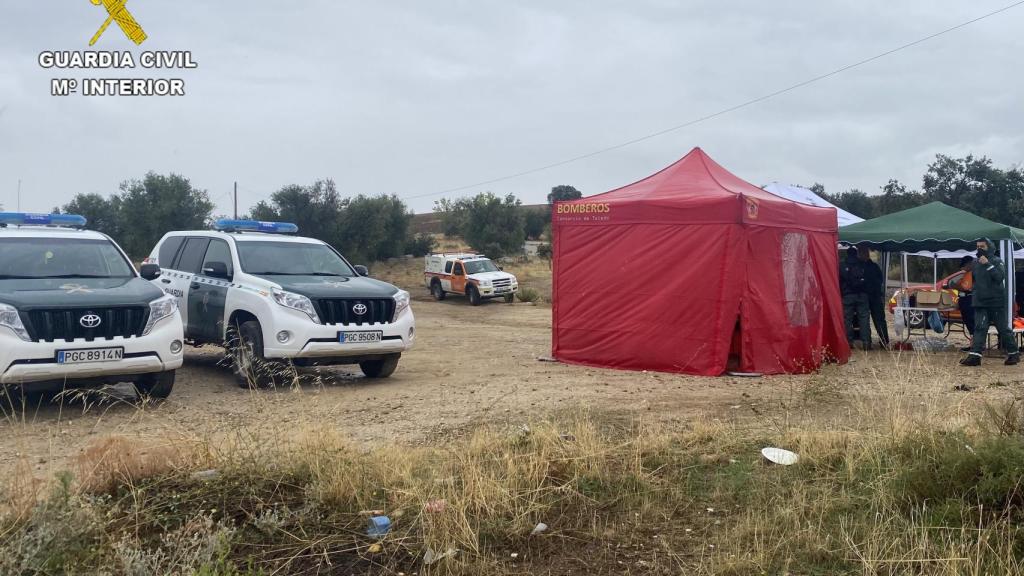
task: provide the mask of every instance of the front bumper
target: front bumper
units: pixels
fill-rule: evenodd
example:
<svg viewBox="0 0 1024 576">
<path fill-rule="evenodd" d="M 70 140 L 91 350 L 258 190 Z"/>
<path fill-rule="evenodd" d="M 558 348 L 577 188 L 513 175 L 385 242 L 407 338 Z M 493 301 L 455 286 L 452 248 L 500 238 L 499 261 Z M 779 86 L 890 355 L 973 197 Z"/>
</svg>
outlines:
<svg viewBox="0 0 1024 576">
<path fill-rule="evenodd" d="M 265 358 L 322 358 L 369 357 L 403 352 L 412 348 L 415 342 L 415 321 L 411 307 L 403 311 L 395 321 L 389 324 L 339 325 L 322 325 L 311 322 L 308 317 L 301 313 L 282 315 L 273 326 L 263 325 L 264 354 Z M 339 332 L 382 331 L 382 341 L 373 343 L 343 344 L 338 341 Z M 289 341 L 282 344 L 277 339 L 277 334 L 285 329 L 293 335 Z"/>
<path fill-rule="evenodd" d="M 518 292 L 518 284 L 514 284 L 509 288 L 497 288 L 493 286 L 477 286 L 481 296 L 485 298 L 498 297 L 503 297 L 510 294 L 514 294 Z"/>
<path fill-rule="evenodd" d="M 147 336 L 87 341 L 80 338 L 72 342 L 61 341 L 51 342 L 27 342 L 19 338 L 6 328 L 0 328 L 0 385 L 18 385 L 32 382 L 89 380 L 114 376 L 132 375 L 173 370 L 183 366 L 183 350 L 172 354 L 170 348 L 173 341 L 183 342 L 183 330 L 180 316 L 176 314 L 159 322 Z M 60 364 L 56 362 L 57 350 L 124 347 L 124 356 L 121 360 L 75 364 Z"/>
</svg>

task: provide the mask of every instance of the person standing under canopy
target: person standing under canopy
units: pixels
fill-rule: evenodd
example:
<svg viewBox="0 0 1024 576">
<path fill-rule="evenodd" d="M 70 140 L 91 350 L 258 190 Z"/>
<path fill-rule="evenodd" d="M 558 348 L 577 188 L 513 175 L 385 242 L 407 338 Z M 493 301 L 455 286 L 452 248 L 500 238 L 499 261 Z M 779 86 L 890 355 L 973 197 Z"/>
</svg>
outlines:
<svg viewBox="0 0 1024 576">
<path fill-rule="evenodd" d="M 981 239 L 976 242 L 978 256 L 973 268 L 973 282 L 974 331 L 971 349 L 967 356 L 959 362 L 964 366 L 977 366 L 981 364 L 982 353 L 986 346 L 989 326 L 994 325 L 997 329 L 1001 345 L 1008 355 L 1005 361 L 1006 366 L 1019 364 L 1020 357 L 1019 350 L 1010 326 L 1006 323 L 1007 311 L 1007 298 L 1006 273 L 1003 261 L 995 255 L 995 245 L 989 239 Z"/>
<path fill-rule="evenodd" d="M 870 245 L 861 243 L 857 248 L 858 257 L 864 266 L 865 277 L 870 315 L 876 332 L 883 348 L 887 348 L 889 344 L 889 335 L 884 305 L 885 295 L 884 275 L 878 264 L 871 260 Z"/>
<path fill-rule="evenodd" d="M 858 257 L 857 247 L 849 247 L 847 251 L 847 257 L 840 265 L 839 276 L 847 338 L 852 349 L 855 337 L 854 321 L 859 328 L 859 336 L 864 350 L 871 350 L 870 315 L 868 293 L 864 264 Z"/>
</svg>

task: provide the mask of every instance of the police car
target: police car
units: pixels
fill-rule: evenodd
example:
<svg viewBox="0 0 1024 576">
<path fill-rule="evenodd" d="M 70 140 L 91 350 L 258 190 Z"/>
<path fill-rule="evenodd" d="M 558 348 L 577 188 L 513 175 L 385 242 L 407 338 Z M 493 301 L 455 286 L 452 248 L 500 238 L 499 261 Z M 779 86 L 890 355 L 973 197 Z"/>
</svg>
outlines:
<svg viewBox="0 0 1024 576">
<path fill-rule="evenodd" d="M 139 276 L 128 257 L 113 240 L 101 233 L 85 230 L 86 218 L 77 215 L 0 213 L 0 384 L 10 400 L 19 399 L 22 392 L 48 391 L 132 381 L 142 397 L 165 398 L 172 392 L 176 370 L 183 362 L 183 329 L 176 301 Z"/>
<path fill-rule="evenodd" d="M 160 267 L 162 276 L 152 282 L 177 299 L 185 325 L 186 341 L 194 345 L 212 344 L 224 346 L 241 387 L 281 385 L 294 376 L 287 370 L 289 363 L 300 366 L 346 364 L 358 364 L 367 378 L 389 377 L 397 367 L 401 354 L 413 346 L 416 331 L 408 293 L 389 284 L 368 278 L 365 266 L 353 266 L 331 246 L 319 240 L 296 236 L 298 229 L 295 224 L 244 220 L 217 220 L 212 230 L 170 232 L 163 237 L 145 262 Z"/>
</svg>

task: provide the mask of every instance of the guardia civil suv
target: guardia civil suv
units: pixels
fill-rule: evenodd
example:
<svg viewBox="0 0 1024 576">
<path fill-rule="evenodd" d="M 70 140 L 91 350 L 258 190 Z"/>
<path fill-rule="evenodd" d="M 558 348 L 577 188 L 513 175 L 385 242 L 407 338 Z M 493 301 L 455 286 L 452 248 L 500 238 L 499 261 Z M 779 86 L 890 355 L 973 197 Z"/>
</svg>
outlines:
<svg viewBox="0 0 1024 576">
<path fill-rule="evenodd" d="M 366 377 L 383 378 L 392 375 L 403 352 L 414 346 L 415 330 L 408 292 L 369 277 L 364 266 L 353 266 L 331 246 L 319 240 L 293 235 L 299 231 L 295 224 L 241 220 L 217 220 L 212 230 L 170 232 L 163 237 L 145 262 L 160 267 L 162 276 L 152 282 L 177 299 L 185 325 L 186 342 L 195 345 L 212 344 L 224 347 L 241 386 L 274 386 L 288 380 L 287 361 L 299 366 L 347 364 L 358 364 Z"/>
<path fill-rule="evenodd" d="M 19 399 L 22 393 L 98 386 L 114 382 L 133 382 L 141 395 L 165 399 L 172 391 L 176 369 L 182 365 L 183 330 L 175 299 L 163 293 L 141 277 L 120 247 L 104 234 L 84 229 L 86 218 L 76 215 L 0 213 L 0 387 L 9 400 Z"/>
</svg>

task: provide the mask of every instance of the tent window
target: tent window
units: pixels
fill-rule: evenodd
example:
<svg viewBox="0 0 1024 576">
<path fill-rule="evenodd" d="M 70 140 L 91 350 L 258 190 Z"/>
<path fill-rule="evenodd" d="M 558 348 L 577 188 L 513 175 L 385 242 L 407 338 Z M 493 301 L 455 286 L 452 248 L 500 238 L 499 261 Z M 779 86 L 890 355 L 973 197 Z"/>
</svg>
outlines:
<svg viewBox="0 0 1024 576">
<path fill-rule="evenodd" d="M 787 233 L 782 236 L 781 251 L 786 304 L 790 325 L 796 327 L 805 327 L 815 323 L 820 316 L 822 307 L 821 292 L 815 274 L 814 263 L 810 255 L 807 236 L 801 233 Z"/>
</svg>

